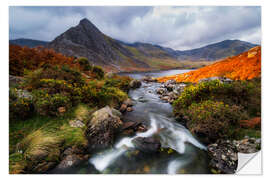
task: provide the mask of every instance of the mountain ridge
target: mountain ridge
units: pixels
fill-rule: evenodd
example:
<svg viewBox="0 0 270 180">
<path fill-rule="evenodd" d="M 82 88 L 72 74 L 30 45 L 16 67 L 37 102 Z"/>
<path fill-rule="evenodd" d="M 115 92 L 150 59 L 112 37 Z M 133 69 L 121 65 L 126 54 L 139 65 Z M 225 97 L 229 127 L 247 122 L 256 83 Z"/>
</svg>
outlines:
<svg viewBox="0 0 270 180">
<path fill-rule="evenodd" d="M 180 61 L 212 61 L 224 58 L 229 56 L 236 55 L 249 49 L 256 46 L 256 45 L 246 42 L 238 40 L 226 40 L 208 45 L 203 47 L 190 50 L 181 51 L 170 48 L 148 43 L 134 42 L 136 43 L 128 43 L 109 37 L 103 33 L 92 23 L 87 19 L 85 18 L 80 21 L 78 25 L 70 28 L 58 36 L 51 42 L 44 42 L 43 46 L 47 48 L 53 49 L 57 52 L 59 52 L 67 56 L 78 57 L 87 57 L 91 63 L 103 66 L 103 67 L 117 71 L 150 70 L 175 68 L 182 66 Z M 11 40 L 10 43 L 13 43 L 17 41 Z M 23 45 L 22 40 L 19 45 Z M 24 39 L 27 43 L 27 39 Z"/>
</svg>

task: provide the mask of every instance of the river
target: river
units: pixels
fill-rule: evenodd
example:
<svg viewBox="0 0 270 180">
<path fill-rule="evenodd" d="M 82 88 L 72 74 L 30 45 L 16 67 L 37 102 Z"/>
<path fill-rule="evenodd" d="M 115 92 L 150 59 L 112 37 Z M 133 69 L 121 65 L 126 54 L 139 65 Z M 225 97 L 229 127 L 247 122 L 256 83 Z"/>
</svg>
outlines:
<svg viewBox="0 0 270 180">
<path fill-rule="evenodd" d="M 125 113 L 123 117 L 124 121 L 142 121 L 148 128 L 147 132 L 138 133 L 132 137 L 123 137 L 117 140 L 113 148 L 93 155 L 90 158 L 84 165 L 64 173 L 82 173 L 89 174 L 93 173 L 112 174 L 181 174 L 185 173 L 192 174 L 205 174 L 209 173 L 208 162 L 206 147 L 202 144 L 183 126 L 174 119 L 172 111 L 172 106 L 168 103 L 161 101 L 155 91 L 161 85 L 158 83 L 145 83 L 143 82 L 140 88 L 129 91 L 129 97 L 133 100 L 135 104 L 133 107 L 134 111 Z M 137 137 L 150 137 L 153 136 L 158 136 L 165 151 L 160 153 L 140 154 L 134 148 L 132 140 Z M 121 73 L 121 75 L 127 75 L 136 79 L 140 79 L 144 76 L 148 75 L 154 77 L 183 73 L 191 70 L 168 70 L 166 71 L 135 73 Z M 163 130 L 157 133 L 158 129 L 162 129 Z M 171 147 L 172 151 L 167 149 Z"/>
</svg>

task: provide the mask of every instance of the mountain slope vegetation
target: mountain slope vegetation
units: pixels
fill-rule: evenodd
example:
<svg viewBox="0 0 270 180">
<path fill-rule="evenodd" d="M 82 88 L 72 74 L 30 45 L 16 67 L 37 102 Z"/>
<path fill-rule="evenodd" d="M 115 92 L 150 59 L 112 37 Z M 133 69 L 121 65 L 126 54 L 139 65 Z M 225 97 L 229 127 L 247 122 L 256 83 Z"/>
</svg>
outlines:
<svg viewBox="0 0 270 180">
<path fill-rule="evenodd" d="M 247 80 L 252 79 L 256 77 L 260 77 L 261 75 L 261 47 L 257 46 L 245 52 L 233 57 L 229 57 L 223 60 L 217 62 L 211 65 L 186 73 L 177 75 L 158 78 L 159 83 L 160 82 L 165 82 L 170 79 L 174 79 L 178 82 L 191 82 L 195 83 L 202 79 L 212 77 L 226 77 L 235 80 Z"/>
</svg>

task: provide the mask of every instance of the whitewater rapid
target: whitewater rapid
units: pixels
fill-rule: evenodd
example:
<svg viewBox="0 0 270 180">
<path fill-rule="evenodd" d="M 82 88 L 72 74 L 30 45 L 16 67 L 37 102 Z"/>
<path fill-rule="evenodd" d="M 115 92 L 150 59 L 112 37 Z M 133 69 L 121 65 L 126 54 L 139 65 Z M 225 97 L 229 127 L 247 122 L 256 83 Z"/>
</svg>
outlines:
<svg viewBox="0 0 270 180">
<path fill-rule="evenodd" d="M 170 122 L 170 119 L 160 116 L 149 113 L 150 124 L 150 128 L 145 132 L 141 133 L 137 133 L 134 137 L 126 137 L 122 139 L 117 143 L 115 144 L 114 148 L 104 152 L 89 159 L 89 162 L 95 166 L 95 168 L 101 172 L 105 170 L 108 166 L 115 162 L 115 161 L 119 157 L 130 148 L 134 148 L 132 140 L 138 137 L 149 137 L 153 135 L 158 132 L 161 128 L 163 130 L 158 134 L 160 137 L 162 147 L 168 148 L 172 148 L 180 154 L 186 153 L 185 152 L 186 143 L 189 143 L 201 149 L 207 149 L 199 142 L 182 126 L 173 122 Z M 168 174 L 176 173 L 178 168 L 181 166 L 182 162 L 175 160 L 170 162 L 168 166 Z"/>
</svg>

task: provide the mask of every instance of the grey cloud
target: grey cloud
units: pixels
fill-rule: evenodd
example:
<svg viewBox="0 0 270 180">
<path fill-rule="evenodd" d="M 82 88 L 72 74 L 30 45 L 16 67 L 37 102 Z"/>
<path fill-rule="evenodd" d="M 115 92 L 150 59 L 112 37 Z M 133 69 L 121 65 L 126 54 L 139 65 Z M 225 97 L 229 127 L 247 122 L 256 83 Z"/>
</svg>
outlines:
<svg viewBox="0 0 270 180">
<path fill-rule="evenodd" d="M 145 42 L 167 46 L 176 49 L 187 49 L 194 48 L 226 39 L 237 39 L 246 40 L 255 43 L 260 43 L 261 39 L 261 11 L 260 7 L 220 7 L 208 6 L 197 7 L 193 6 L 175 7 L 143 7 L 122 6 L 82 7 L 10 7 L 10 38 L 20 38 L 20 37 L 44 40 L 51 40 L 72 26 L 78 25 L 79 20 L 86 17 L 91 21 L 104 33 L 114 38 L 128 42 Z"/>
</svg>

